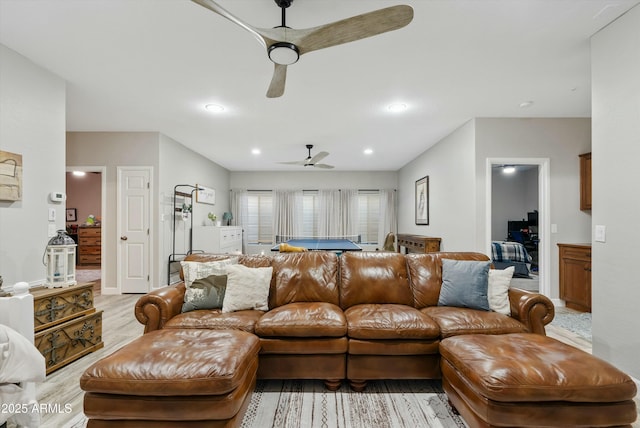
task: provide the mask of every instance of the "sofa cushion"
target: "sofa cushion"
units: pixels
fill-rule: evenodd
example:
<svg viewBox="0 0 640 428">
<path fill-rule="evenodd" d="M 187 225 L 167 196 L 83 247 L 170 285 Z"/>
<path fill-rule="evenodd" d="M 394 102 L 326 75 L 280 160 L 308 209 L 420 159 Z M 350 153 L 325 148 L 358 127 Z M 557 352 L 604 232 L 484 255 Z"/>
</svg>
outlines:
<svg viewBox="0 0 640 428">
<path fill-rule="evenodd" d="M 261 317 L 256 324 L 254 332 L 261 337 L 338 337 L 345 336 L 347 332 L 347 326 L 346 319 L 342 310 L 334 304 L 322 302 L 300 302 L 289 304 L 272 309 Z"/>
<path fill-rule="evenodd" d="M 420 308 L 437 305 L 442 283 L 442 259 L 459 260 L 469 260 L 486 261 L 490 259 L 484 254 L 472 252 L 441 252 L 439 253 L 427 253 L 423 254 L 413 253 L 405 256 L 410 278 L 410 282 L 414 298 L 414 306 Z"/>
<path fill-rule="evenodd" d="M 432 306 L 419 310 L 433 319 L 438 325 L 440 329 L 441 338 L 466 334 L 495 334 L 518 333 L 526 332 L 527 330 L 524 324 L 506 315 L 495 312 L 464 308 L 436 306 Z"/>
<path fill-rule="evenodd" d="M 325 302 L 339 305 L 338 275 L 338 257 L 334 252 L 313 251 L 304 253 L 275 254 L 272 259 L 272 265 L 274 269 L 274 279 L 269 298 L 269 307 L 273 308 L 295 302 Z"/>
<path fill-rule="evenodd" d="M 190 287 L 193 282 L 198 279 L 205 278 L 211 275 L 222 275 L 226 274 L 226 268 L 231 265 L 237 264 L 239 258 L 235 257 L 231 258 L 227 257 L 226 259 L 215 261 L 198 262 L 194 261 L 181 261 L 182 272 L 185 284 L 187 288 Z"/>
<path fill-rule="evenodd" d="M 514 266 L 502 270 L 496 269 L 489 269 L 488 294 L 488 298 L 490 309 L 501 314 L 510 315 L 510 303 L 508 295 L 508 291 L 514 271 Z"/>
<path fill-rule="evenodd" d="M 346 252 L 340 258 L 340 306 L 344 309 L 361 304 L 384 304 L 413 305 L 413 296 L 409 283 L 407 269 L 404 255 L 390 252 L 366 252 Z"/>
<path fill-rule="evenodd" d="M 268 310 L 268 299 L 273 269 L 272 267 L 251 268 L 241 265 L 232 265 L 227 267 L 227 286 L 223 303 L 222 312 L 225 313 L 241 310 L 255 309 L 264 311 Z"/>
<path fill-rule="evenodd" d="M 256 323 L 264 313 L 264 311 L 250 310 L 246 310 L 227 313 L 222 313 L 220 309 L 209 309 L 207 310 L 197 310 L 176 315 L 166 322 L 164 328 L 175 329 L 199 329 L 222 330 L 226 329 L 239 330 L 254 333 Z"/>
<path fill-rule="evenodd" d="M 438 306 L 446 306 L 465 307 L 490 311 L 488 300 L 488 274 L 490 267 L 490 262 L 468 261 L 458 260 L 442 259 L 442 285 L 438 302 Z"/>
<path fill-rule="evenodd" d="M 182 306 L 182 312 L 187 312 L 200 309 L 221 309 L 226 289 L 227 275 L 212 275 L 205 278 L 198 279 L 193 282 L 190 287 L 186 288 L 184 298 L 184 302 Z"/>
<path fill-rule="evenodd" d="M 394 304 L 363 304 L 350 307 L 344 312 L 347 320 L 349 338 L 364 339 L 431 339 L 438 338 L 440 334 L 439 327 L 433 319 L 416 309 L 410 306 Z"/>
</svg>

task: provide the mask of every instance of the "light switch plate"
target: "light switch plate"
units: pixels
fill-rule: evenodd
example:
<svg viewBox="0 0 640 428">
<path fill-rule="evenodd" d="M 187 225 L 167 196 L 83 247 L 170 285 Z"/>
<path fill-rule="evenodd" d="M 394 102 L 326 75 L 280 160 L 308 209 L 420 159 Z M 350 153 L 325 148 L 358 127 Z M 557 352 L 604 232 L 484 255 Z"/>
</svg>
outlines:
<svg viewBox="0 0 640 428">
<path fill-rule="evenodd" d="M 606 226 L 602 225 L 596 225 L 595 228 L 595 234 L 594 232 L 595 237 L 594 237 L 596 242 L 606 242 Z"/>
<path fill-rule="evenodd" d="M 48 220 L 51 221 L 55 221 L 56 219 L 56 209 L 54 208 L 48 208 Z"/>
</svg>

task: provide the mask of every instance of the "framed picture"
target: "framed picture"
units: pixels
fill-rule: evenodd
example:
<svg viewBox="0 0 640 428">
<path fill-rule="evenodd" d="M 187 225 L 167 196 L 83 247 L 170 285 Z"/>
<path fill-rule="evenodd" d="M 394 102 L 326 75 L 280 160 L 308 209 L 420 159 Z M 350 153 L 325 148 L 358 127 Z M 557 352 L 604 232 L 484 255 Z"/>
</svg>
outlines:
<svg viewBox="0 0 640 428">
<path fill-rule="evenodd" d="M 14 153 L 7 152 L 0 150 L 0 201 L 22 201 L 22 167 L 22 155 Z"/>
<path fill-rule="evenodd" d="M 429 177 L 426 176 L 416 181 L 415 186 L 415 221 L 416 225 L 429 225 Z"/>
<path fill-rule="evenodd" d="M 215 205 L 215 189 L 211 188 L 201 185 L 196 184 L 196 202 L 201 203 Z"/>
<path fill-rule="evenodd" d="M 66 221 L 69 222 L 73 222 L 77 221 L 77 210 L 74 208 L 67 208 L 66 211 Z"/>
</svg>

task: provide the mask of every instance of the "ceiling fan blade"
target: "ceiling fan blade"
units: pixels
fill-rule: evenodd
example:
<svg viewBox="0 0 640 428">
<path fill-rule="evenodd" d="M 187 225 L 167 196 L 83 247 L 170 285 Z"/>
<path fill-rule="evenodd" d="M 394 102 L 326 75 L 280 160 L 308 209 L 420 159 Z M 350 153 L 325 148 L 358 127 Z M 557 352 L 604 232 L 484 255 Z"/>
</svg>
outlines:
<svg viewBox="0 0 640 428">
<path fill-rule="evenodd" d="M 247 31 L 254 35 L 254 36 L 266 50 L 268 44 L 263 35 L 255 28 L 236 17 L 219 5 L 212 0 L 190 0 L 216 13 L 243 28 Z"/>
<path fill-rule="evenodd" d="M 308 164 L 315 164 L 329 155 L 329 153 L 324 151 L 318 153 L 314 156 L 308 162 Z"/>
<path fill-rule="evenodd" d="M 326 164 L 315 164 L 314 166 L 315 168 L 330 169 L 334 168 L 334 166 Z"/>
<path fill-rule="evenodd" d="M 277 162 L 277 163 L 282 164 L 297 165 L 301 165 L 303 166 L 307 164 L 307 160 L 305 159 L 306 160 L 298 161 L 281 162 Z"/>
<path fill-rule="evenodd" d="M 267 98 L 276 98 L 282 96 L 284 93 L 286 77 L 287 65 L 275 64 L 274 73 L 269 87 L 267 93 Z"/>
<path fill-rule="evenodd" d="M 410 23 L 413 18 L 413 9 L 406 5 L 398 5 L 374 11 L 313 28 L 297 30 L 289 29 L 285 32 L 286 41 L 294 44 L 298 47 L 300 55 L 313 51 L 351 42 L 402 28 Z M 270 35 L 265 34 L 268 38 Z"/>
</svg>

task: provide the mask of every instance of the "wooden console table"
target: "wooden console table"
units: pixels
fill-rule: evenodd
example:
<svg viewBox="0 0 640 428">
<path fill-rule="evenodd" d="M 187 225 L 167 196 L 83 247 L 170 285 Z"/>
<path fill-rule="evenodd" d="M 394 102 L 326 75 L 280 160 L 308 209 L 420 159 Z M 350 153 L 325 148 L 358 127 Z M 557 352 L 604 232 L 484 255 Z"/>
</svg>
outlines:
<svg viewBox="0 0 640 428">
<path fill-rule="evenodd" d="M 45 358 L 47 375 L 52 372 L 87 354 L 103 347 L 102 334 L 102 310 L 97 311 L 93 305 L 93 283 L 83 283 L 65 288 L 37 288 L 30 291 L 34 298 L 34 323 L 35 339 L 34 344 Z"/>
<path fill-rule="evenodd" d="M 398 234 L 397 240 L 398 244 L 398 252 L 402 252 L 402 247 L 405 247 L 405 255 L 411 252 L 418 253 L 440 252 L 440 246 L 441 238 L 407 234 Z"/>
</svg>

